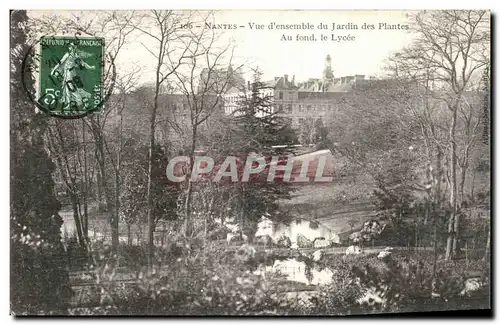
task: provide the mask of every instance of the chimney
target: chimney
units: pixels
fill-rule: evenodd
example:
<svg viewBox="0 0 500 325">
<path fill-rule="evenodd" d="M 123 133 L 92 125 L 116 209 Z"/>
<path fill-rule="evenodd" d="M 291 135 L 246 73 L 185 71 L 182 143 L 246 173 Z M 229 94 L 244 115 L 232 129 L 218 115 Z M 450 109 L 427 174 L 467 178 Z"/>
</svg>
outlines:
<svg viewBox="0 0 500 325">
<path fill-rule="evenodd" d="M 247 81 L 247 89 L 250 90 L 251 90 L 251 88 L 250 81 Z"/>
<path fill-rule="evenodd" d="M 291 80 L 292 85 L 295 85 L 295 75 L 292 76 L 292 82 Z"/>
<path fill-rule="evenodd" d="M 284 78 L 285 82 L 288 83 L 288 75 L 286 74 L 285 73 Z"/>
</svg>

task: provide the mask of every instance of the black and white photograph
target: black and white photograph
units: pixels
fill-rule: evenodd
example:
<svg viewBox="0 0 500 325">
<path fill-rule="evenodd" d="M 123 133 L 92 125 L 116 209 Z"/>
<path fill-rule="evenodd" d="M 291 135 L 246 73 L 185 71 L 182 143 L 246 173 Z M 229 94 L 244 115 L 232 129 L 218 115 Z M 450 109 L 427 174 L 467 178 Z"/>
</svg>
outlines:
<svg viewBox="0 0 500 325">
<path fill-rule="evenodd" d="M 171 9 L 104 10 L 10 9 L 10 258 L 10 317 L 29 316 L 361 316 L 467 314 L 485 317 L 492 315 L 492 185 L 491 10 L 287 10 Z"/>
</svg>

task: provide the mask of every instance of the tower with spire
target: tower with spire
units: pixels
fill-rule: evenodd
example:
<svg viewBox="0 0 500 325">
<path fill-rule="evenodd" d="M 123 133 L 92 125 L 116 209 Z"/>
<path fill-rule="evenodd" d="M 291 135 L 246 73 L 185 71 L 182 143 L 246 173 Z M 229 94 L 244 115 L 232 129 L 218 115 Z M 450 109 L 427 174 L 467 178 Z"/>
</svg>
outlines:
<svg viewBox="0 0 500 325">
<path fill-rule="evenodd" d="M 322 90 L 326 92 L 327 87 L 332 84 L 334 80 L 334 76 L 331 65 L 331 57 L 329 54 L 326 56 L 325 63 L 325 67 L 323 71 L 322 80 Z"/>
</svg>

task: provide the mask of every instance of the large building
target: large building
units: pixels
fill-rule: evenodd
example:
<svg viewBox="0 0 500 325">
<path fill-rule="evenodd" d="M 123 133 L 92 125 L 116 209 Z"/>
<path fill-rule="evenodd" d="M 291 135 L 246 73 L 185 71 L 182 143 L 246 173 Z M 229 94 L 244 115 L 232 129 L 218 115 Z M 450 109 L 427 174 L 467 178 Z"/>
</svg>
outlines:
<svg viewBox="0 0 500 325">
<path fill-rule="evenodd" d="M 331 65 L 331 58 L 328 54 L 325 60 L 325 66 L 321 78 L 311 78 L 304 82 L 296 83 L 295 76 L 284 75 L 265 82 L 264 83 L 266 93 L 263 95 L 272 97 L 276 109 L 284 115 L 289 116 L 295 123 L 302 118 L 323 118 L 333 111 L 334 107 L 344 95 L 360 85 L 366 85 L 370 80 L 365 79 L 365 75 L 356 75 L 339 77 L 335 77 Z M 250 86 L 250 82 L 248 82 L 244 91 L 239 87 L 231 87 L 224 95 L 224 106 L 226 114 L 233 114 L 238 107 L 238 103 L 245 94 L 251 93 Z"/>
<path fill-rule="evenodd" d="M 339 77 L 335 77 L 332 68 L 331 57 L 327 55 L 324 69 L 320 78 L 311 78 L 303 82 L 297 83 L 294 76 L 285 75 L 263 82 L 265 87 L 262 91 L 262 96 L 269 96 L 273 100 L 275 110 L 290 120 L 293 126 L 299 129 L 312 131 L 308 134 L 301 134 L 301 142 L 314 142 L 314 126 L 334 117 L 336 112 L 342 105 L 343 99 L 346 93 L 350 92 L 357 87 L 368 84 L 371 81 L 366 79 L 364 75 L 356 75 Z M 233 87 L 224 94 L 224 109 L 226 114 L 237 114 L 237 109 L 240 101 L 251 92 L 251 85 L 248 81 L 245 90 L 237 87 Z"/>
<path fill-rule="evenodd" d="M 335 117 L 338 111 L 343 109 L 345 95 L 360 86 L 371 82 L 361 75 L 338 77 L 334 75 L 330 56 L 326 56 L 324 68 L 319 78 L 311 78 L 302 82 L 296 82 L 295 77 L 286 74 L 263 82 L 264 86 L 259 91 L 260 96 L 269 98 L 273 104 L 273 110 L 289 120 L 293 127 L 297 129 L 300 142 L 304 144 L 310 144 L 318 141 L 318 129 L 322 124 Z M 217 102 L 217 107 L 205 107 L 214 116 L 219 114 L 236 115 L 241 99 L 251 95 L 252 85 L 250 81 L 245 82 L 240 70 L 236 71 L 230 66 L 225 68 L 201 71 L 195 94 L 189 94 L 190 97 L 196 96 L 198 101 L 203 100 L 207 106 L 212 106 L 212 101 Z M 159 99 L 160 105 L 158 112 L 158 137 L 178 141 L 180 147 L 189 139 L 177 136 L 192 128 L 189 118 L 193 100 L 185 94 L 162 94 Z M 204 124 L 210 124 L 212 119 L 207 119 Z M 152 93 L 144 98 L 153 98 Z M 144 91 L 151 91 L 148 86 Z"/>
</svg>

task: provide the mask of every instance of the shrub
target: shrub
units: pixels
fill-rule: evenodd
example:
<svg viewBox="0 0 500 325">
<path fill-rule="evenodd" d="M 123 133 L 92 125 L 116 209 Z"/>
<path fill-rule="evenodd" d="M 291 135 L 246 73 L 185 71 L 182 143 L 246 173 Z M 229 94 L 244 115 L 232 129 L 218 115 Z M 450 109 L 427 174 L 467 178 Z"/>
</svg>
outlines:
<svg viewBox="0 0 500 325">
<path fill-rule="evenodd" d="M 279 275 L 260 272 L 263 265 L 272 266 L 279 256 L 260 251 L 248 258 L 241 258 L 237 252 L 227 252 L 223 248 L 209 245 L 205 247 L 187 244 L 181 250 L 175 240 L 156 252 L 156 263 L 151 271 L 137 265 L 134 284 L 120 284 L 119 280 L 107 283 L 102 280 L 119 279 L 116 270 L 124 258 L 113 255 L 110 249 L 105 247 L 96 255 L 98 264 L 95 268 L 95 285 L 99 288 L 92 300 L 99 305 L 92 313 L 124 315 L 328 315 L 350 315 L 355 314 L 475 308 L 485 308 L 489 297 L 486 289 L 475 292 L 469 297 L 459 296 L 467 267 L 458 263 L 453 264 L 440 262 L 436 276 L 432 277 L 432 254 L 410 255 L 406 252 L 393 252 L 390 259 L 382 260 L 375 254 L 329 256 L 316 263 L 306 256 L 287 256 L 306 262 L 306 270 L 329 268 L 333 273 L 330 285 L 318 286 L 315 294 L 305 294 L 310 286 L 289 281 Z M 85 314 L 89 310 L 76 310 L 72 313 Z M 483 274 L 488 274 L 486 262 Z M 289 290 L 295 291 L 291 298 Z M 128 269 L 134 270 L 130 263 Z M 124 247 L 121 251 L 130 251 Z"/>
<path fill-rule="evenodd" d="M 320 287 L 318 296 L 311 299 L 313 306 L 309 312 L 315 314 L 343 315 L 356 314 L 398 312 L 415 312 L 480 308 L 489 308 L 489 268 L 487 262 L 480 265 L 475 265 L 473 270 L 467 267 L 464 262 L 438 261 L 436 274 L 432 276 L 433 262 L 431 254 L 413 255 L 399 252 L 384 260 L 379 259 L 376 254 L 346 256 L 342 255 L 329 256 L 323 264 L 333 270 L 333 276 L 332 283 L 326 286 Z M 473 273 L 483 285 L 480 289 L 464 296 L 461 295 L 465 281 Z"/>
<path fill-rule="evenodd" d="M 91 300 L 100 303 L 100 307 L 93 310 L 94 313 L 125 315 L 255 315 L 262 314 L 269 315 L 290 313 L 292 309 L 283 297 L 262 274 L 256 274 L 235 255 L 229 254 L 222 249 L 212 248 L 194 248 L 184 250 L 174 259 L 169 248 L 158 250 L 156 254 L 157 262 L 152 270 L 136 269 L 136 283 L 131 285 L 120 284 L 119 281 L 103 282 L 103 280 L 117 280 L 117 274 L 120 258 L 112 253 L 107 247 L 101 247 L 101 251 L 96 254 L 98 263 L 94 272 L 95 285 L 101 288 Z M 87 308 L 82 310 L 72 310 L 76 314 L 88 313 Z"/>
<path fill-rule="evenodd" d="M 68 280 L 68 274 L 65 266 L 67 259 L 61 243 L 52 243 L 33 232 L 25 230 L 26 231 L 20 231 L 12 235 L 10 244 L 11 248 L 11 311 L 16 315 L 34 315 L 53 314 L 57 315 L 65 313 L 67 307 L 65 303 L 69 298 L 71 294 L 70 288 L 67 286 Z"/>
</svg>

